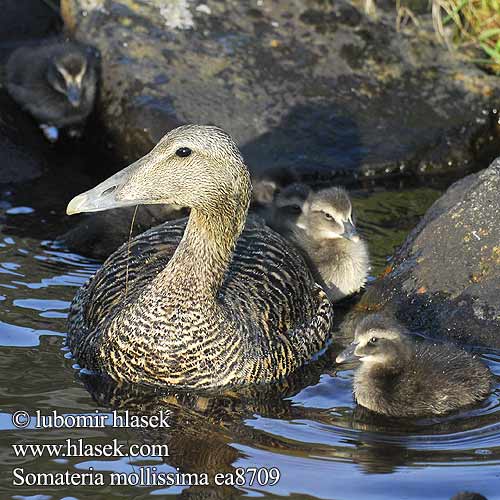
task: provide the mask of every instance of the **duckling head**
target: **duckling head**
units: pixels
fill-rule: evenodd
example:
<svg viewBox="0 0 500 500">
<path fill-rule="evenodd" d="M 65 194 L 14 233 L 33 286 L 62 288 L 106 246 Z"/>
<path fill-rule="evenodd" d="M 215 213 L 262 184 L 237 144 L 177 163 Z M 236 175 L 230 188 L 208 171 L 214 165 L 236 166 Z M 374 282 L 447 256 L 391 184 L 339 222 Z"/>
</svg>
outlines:
<svg viewBox="0 0 500 500">
<path fill-rule="evenodd" d="M 148 154 L 106 180 L 94 188 L 73 198 L 67 208 L 68 215 L 83 212 L 94 212 L 112 208 L 143 204 L 174 204 L 194 209 L 197 213 L 210 216 L 216 214 L 231 217 L 238 211 L 237 218 L 243 225 L 250 198 L 251 184 L 248 170 L 236 145 L 227 133 L 215 126 L 185 125 L 177 128 L 167 133 Z"/>
<path fill-rule="evenodd" d="M 314 239 L 323 241 L 343 238 L 355 242 L 360 241 L 353 222 L 352 213 L 352 205 L 346 190 L 336 187 L 321 190 L 315 193 L 311 193 L 305 203 L 301 214 L 297 219 L 297 226 L 307 232 Z"/>
<path fill-rule="evenodd" d="M 53 89 L 65 96 L 72 107 L 78 108 L 81 104 L 84 82 L 87 77 L 91 77 L 88 67 L 88 61 L 86 55 L 81 52 L 73 51 L 58 54 L 53 58 L 47 69 L 47 78 L 48 82 Z"/>
<path fill-rule="evenodd" d="M 292 229 L 296 224 L 298 219 L 303 212 L 305 202 L 311 191 L 311 190 L 307 185 L 299 183 L 293 183 L 278 192 L 275 196 L 273 205 L 274 215 L 273 213 L 274 225 L 284 229 Z"/>
<path fill-rule="evenodd" d="M 401 360 L 405 359 L 407 355 L 409 347 L 409 340 L 398 324 L 386 318 L 376 315 L 366 317 L 359 323 L 355 330 L 355 341 L 350 346 L 338 355 L 336 359 L 336 363 L 344 363 L 358 359 L 363 363 L 378 364 L 382 364 L 386 366 L 395 366 L 399 364 Z"/>
<path fill-rule="evenodd" d="M 297 215 L 302 213 L 303 206 L 311 190 L 307 185 L 299 183 L 292 183 L 276 194 L 274 202 L 277 209 L 290 214 Z"/>
</svg>

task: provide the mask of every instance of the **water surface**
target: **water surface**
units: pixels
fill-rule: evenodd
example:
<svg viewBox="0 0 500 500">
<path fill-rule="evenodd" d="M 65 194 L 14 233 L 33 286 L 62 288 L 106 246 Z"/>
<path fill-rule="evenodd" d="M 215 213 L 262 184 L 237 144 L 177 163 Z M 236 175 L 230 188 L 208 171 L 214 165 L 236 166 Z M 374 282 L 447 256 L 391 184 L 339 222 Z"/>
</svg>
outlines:
<svg viewBox="0 0 500 500">
<path fill-rule="evenodd" d="M 118 389 L 79 371 L 64 348 L 68 308 L 75 291 L 98 269 L 99 263 L 51 245 L 51 240 L 72 223 L 62 215 L 65 203 L 78 190 L 67 186 L 69 181 L 54 174 L 22 190 L 4 190 L 0 202 L 0 335 L 0 450 L 1 456 L 0 497 L 14 500 L 156 498 L 273 498 L 358 500 L 447 499 L 460 490 L 480 491 L 491 500 L 499 498 L 500 426 L 500 394 L 498 389 L 485 403 L 474 409 L 444 418 L 413 420 L 389 419 L 368 414 L 354 404 L 351 396 L 352 370 L 337 370 L 333 361 L 340 347 L 336 344 L 303 371 L 278 386 L 221 395 L 163 394 Z M 360 227 L 370 242 L 374 276 L 383 270 L 388 258 L 432 202 L 438 197 L 443 187 L 386 185 L 360 187 L 355 192 L 355 206 Z M 13 486 L 13 469 L 22 468 L 27 472 L 84 472 L 90 469 L 107 475 L 112 472 L 138 473 L 144 466 L 164 472 L 219 473 L 234 474 L 237 468 L 278 468 L 281 476 L 277 483 L 219 487 L 173 486 L 67 486 L 63 487 Z M 97 409 L 108 416 L 115 407 L 122 412 L 128 408 L 143 414 L 157 414 L 161 408 L 168 412 L 170 428 L 144 431 L 109 427 L 88 429 L 19 429 L 12 424 L 12 413 L 22 410 L 32 415 L 38 410 L 47 415 L 55 410 L 62 415 L 91 414 Z M 115 442 L 128 446 L 135 443 L 168 444 L 170 456 L 108 457 L 15 457 L 11 445 L 20 443 L 61 444 L 71 437 L 94 445 Z M 482 353 L 483 360 L 500 376 L 500 354 Z"/>
</svg>

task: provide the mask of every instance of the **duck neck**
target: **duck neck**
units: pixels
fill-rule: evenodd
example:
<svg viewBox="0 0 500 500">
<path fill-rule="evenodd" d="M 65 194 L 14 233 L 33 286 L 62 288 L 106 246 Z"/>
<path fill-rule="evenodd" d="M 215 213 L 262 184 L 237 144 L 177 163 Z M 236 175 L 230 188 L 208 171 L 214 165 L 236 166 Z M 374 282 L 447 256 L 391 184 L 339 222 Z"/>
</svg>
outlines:
<svg viewBox="0 0 500 500">
<path fill-rule="evenodd" d="M 187 297 L 190 301 L 204 299 L 210 301 L 215 300 L 216 295 L 223 281 L 225 273 L 231 261 L 237 241 L 244 227 L 249 203 L 249 197 L 243 198 L 232 200 L 225 200 L 218 206 L 214 206 L 209 209 L 192 208 L 184 235 L 176 251 L 166 267 L 155 281 L 169 297 L 182 297 L 185 302 Z"/>
</svg>

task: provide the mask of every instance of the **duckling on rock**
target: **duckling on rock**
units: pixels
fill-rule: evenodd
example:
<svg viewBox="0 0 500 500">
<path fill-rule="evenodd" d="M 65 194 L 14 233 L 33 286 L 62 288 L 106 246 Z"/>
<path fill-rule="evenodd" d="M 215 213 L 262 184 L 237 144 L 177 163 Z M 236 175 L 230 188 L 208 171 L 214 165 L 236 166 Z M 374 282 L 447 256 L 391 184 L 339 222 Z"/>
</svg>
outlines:
<svg viewBox="0 0 500 500">
<path fill-rule="evenodd" d="M 351 202 L 348 193 L 342 188 L 332 187 L 315 192 L 303 184 L 292 184 L 275 196 L 271 226 L 295 243 L 302 251 L 309 263 L 316 278 L 324 287 L 332 301 L 337 301 L 360 290 L 365 284 L 369 269 L 369 255 L 367 245 L 359 236 L 353 223 Z"/>
<path fill-rule="evenodd" d="M 445 414 L 484 400 L 490 392 L 493 382 L 493 377 L 488 369 L 478 358 L 451 344 L 434 344 L 426 341 L 417 342 L 396 323 L 378 314 L 373 314 L 361 320 L 355 330 L 355 341 L 336 358 L 337 364 L 360 358 L 361 364 L 354 376 L 354 397 L 359 404 L 377 413 L 400 417 L 415 417 Z"/>
<path fill-rule="evenodd" d="M 97 80 L 97 60 L 91 48 L 75 42 L 51 41 L 37 47 L 20 47 L 11 54 L 6 64 L 6 84 L 9 94 L 38 121 L 48 141 L 55 142 L 59 135 L 58 129 L 68 127 L 71 135 L 77 135 L 93 108 L 95 99 Z"/>
<path fill-rule="evenodd" d="M 170 131 L 147 155 L 89 191 L 74 198 L 68 205 L 67 214 L 96 211 L 139 204 L 176 204 L 191 208 L 189 220 L 167 222 L 147 231 L 113 253 L 90 281 L 79 290 L 72 304 L 69 316 L 69 346 L 81 367 L 106 373 L 118 381 L 199 389 L 274 381 L 294 371 L 324 347 L 329 337 L 332 315 L 332 307 L 325 293 L 316 283 L 300 253 L 282 237 L 263 224 L 256 222 L 245 223 L 249 204 L 251 187 L 249 173 L 237 148 L 230 136 L 217 127 L 188 125 Z"/>
</svg>

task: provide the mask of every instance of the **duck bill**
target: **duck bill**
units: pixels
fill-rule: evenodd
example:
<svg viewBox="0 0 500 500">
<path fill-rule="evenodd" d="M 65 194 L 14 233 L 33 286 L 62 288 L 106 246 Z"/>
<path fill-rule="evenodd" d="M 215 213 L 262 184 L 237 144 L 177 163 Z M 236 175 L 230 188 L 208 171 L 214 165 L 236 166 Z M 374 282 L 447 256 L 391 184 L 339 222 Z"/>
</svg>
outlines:
<svg viewBox="0 0 500 500">
<path fill-rule="evenodd" d="M 72 106 L 76 108 L 80 105 L 81 99 L 81 89 L 78 85 L 74 84 L 70 84 L 67 89 L 67 96 L 68 100 Z"/>
<path fill-rule="evenodd" d="M 341 236 L 344 238 L 349 240 L 355 242 L 359 241 L 359 236 L 357 233 L 355 226 L 350 222 L 344 222 L 344 231 Z"/>
<path fill-rule="evenodd" d="M 148 165 L 150 163 L 149 154 L 115 174 L 95 187 L 73 198 L 68 205 L 66 211 L 68 215 L 87 212 L 96 212 L 110 209 L 130 206 L 148 203 L 147 200 L 139 199 L 133 190 L 128 189 L 129 182 L 134 173 Z"/>
<path fill-rule="evenodd" d="M 343 351 L 336 357 L 336 363 L 340 364 L 349 362 L 354 361 L 358 359 L 358 356 L 356 356 L 355 351 L 357 344 L 352 343 Z"/>
</svg>

